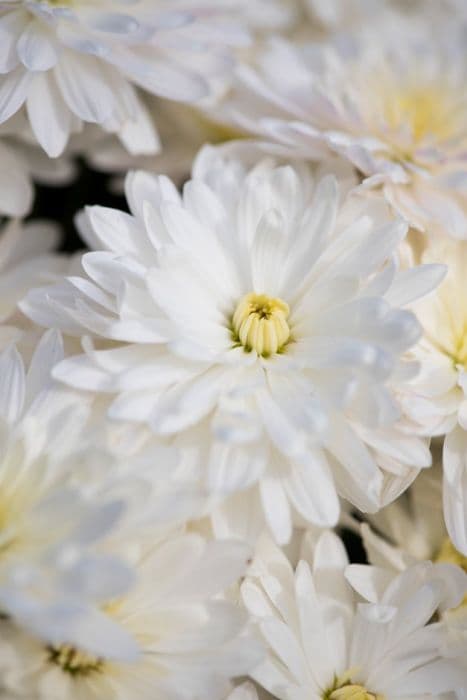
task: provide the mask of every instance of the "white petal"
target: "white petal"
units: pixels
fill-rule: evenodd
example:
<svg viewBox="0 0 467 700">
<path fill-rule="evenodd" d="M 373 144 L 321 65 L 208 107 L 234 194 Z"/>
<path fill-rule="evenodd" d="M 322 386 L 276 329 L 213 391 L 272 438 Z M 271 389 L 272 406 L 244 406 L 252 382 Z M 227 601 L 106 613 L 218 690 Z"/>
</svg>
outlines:
<svg viewBox="0 0 467 700">
<path fill-rule="evenodd" d="M 37 140 L 50 158 L 55 158 L 62 153 L 68 141 L 72 125 L 72 115 L 57 89 L 54 79 L 50 73 L 36 75 L 30 86 L 26 103 L 31 127 Z"/>
<path fill-rule="evenodd" d="M 46 25 L 37 20 L 32 20 L 24 31 L 18 41 L 17 48 L 19 58 L 27 69 L 33 71 L 46 71 L 51 69 L 56 63 L 58 59 L 58 55 L 55 41 L 52 32 L 50 32 Z"/>
</svg>

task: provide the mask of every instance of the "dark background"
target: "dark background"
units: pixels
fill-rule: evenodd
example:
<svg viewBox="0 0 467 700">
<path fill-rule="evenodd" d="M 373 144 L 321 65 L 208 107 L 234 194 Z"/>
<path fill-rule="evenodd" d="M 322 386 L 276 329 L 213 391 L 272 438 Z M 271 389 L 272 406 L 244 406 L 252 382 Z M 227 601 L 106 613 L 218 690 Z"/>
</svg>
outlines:
<svg viewBox="0 0 467 700">
<path fill-rule="evenodd" d="M 36 193 L 33 210 L 28 219 L 47 219 L 57 222 L 63 230 L 62 251 L 72 252 L 83 247 L 74 225 L 74 217 L 84 206 L 97 204 L 120 209 L 127 210 L 125 199 L 112 193 L 109 186 L 110 178 L 107 174 L 100 173 L 90 169 L 83 160 L 79 159 L 76 162 L 78 172 L 77 177 L 72 184 L 64 187 L 52 187 L 36 184 L 35 189 Z"/>
</svg>

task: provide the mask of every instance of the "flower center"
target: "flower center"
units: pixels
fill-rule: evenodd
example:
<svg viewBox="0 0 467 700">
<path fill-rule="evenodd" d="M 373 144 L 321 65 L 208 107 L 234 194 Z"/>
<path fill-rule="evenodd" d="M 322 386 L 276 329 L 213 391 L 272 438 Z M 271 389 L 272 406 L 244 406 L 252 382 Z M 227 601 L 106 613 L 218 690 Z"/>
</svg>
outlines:
<svg viewBox="0 0 467 700">
<path fill-rule="evenodd" d="M 329 696 L 330 700 L 383 700 L 383 696 L 374 694 L 375 693 L 369 692 L 363 685 L 349 684 L 333 691 Z"/>
<path fill-rule="evenodd" d="M 95 657 L 87 653 L 67 645 L 62 645 L 61 647 L 49 647 L 49 658 L 50 662 L 60 667 L 65 672 L 73 676 L 86 676 L 102 670 L 103 664 L 103 660 Z"/>
<path fill-rule="evenodd" d="M 435 86 L 409 86 L 409 87 L 393 94 L 385 101 L 385 114 L 389 126 L 394 129 L 399 129 L 408 124 L 414 141 L 419 142 L 429 135 L 441 140 L 447 139 L 455 129 L 453 115 L 450 111 L 449 98 L 441 87 Z"/>
<path fill-rule="evenodd" d="M 232 326 L 235 343 L 242 346 L 248 351 L 254 351 L 260 356 L 267 357 L 281 351 L 289 341 L 291 335 L 288 323 L 289 311 L 289 305 L 280 299 L 261 294 L 250 293 L 243 297 L 237 306 L 232 318 Z"/>
<path fill-rule="evenodd" d="M 374 693 L 369 691 L 362 685 L 353 683 L 351 680 L 351 671 L 344 673 L 340 678 L 336 677 L 333 686 L 323 694 L 323 700 L 385 700 L 383 695 Z"/>
</svg>

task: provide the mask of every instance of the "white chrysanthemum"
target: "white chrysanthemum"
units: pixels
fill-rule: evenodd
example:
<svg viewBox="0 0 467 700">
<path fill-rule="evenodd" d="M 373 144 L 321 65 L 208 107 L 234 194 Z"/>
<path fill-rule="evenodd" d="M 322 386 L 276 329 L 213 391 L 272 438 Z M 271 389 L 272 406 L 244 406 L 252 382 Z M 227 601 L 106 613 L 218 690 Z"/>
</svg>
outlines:
<svg viewBox="0 0 467 700">
<path fill-rule="evenodd" d="M 298 158 L 318 158 L 325 146 L 347 157 L 366 177 L 365 186 L 380 187 L 391 204 L 414 226 L 428 232 L 446 231 L 457 238 L 465 237 L 467 229 L 467 203 L 465 162 L 467 103 L 465 87 L 467 70 L 464 35 L 457 23 L 447 24 L 441 13 L 436 20 L 426 11 L 426 16 L 404 21 L 402 16 L 383 13 L 377 22 L 367 24 L 337 43 L 296 45 L 274 38 L 258 55 L 255 68 L 245 66 L 239 69 L 239 86 L 224 108 L 224 113 L 243 127 L 281 145 Z"/>
<path fill-rule="evenodd" d="M 257 621 L 260 638 L 268 645 L 267 659 L 250 675 L 280 700 L 407 700 L 411 698 L 444 698 L 443 693 L 454 690 L 465 682 L 465 674 L 456 658 L 443 658 L 444 629 L 442 624 L 429 622 L 440 604 L 455 604 L 462 598 L 465 580 L 455 567 L 434 567 L 429 564 L 415 565 L 395 578 L 382 580 L 378 568 L 369 566 L 350 567 L 343 545 L 333 533 L 324 533 L 317 543 L 311 569 L 307 562 L 301 561 L 294 572 L 284 555 L 269 543 L 264 543 L 263 553 L 254 563 L 242 588 L 243 600 L 249 612 Z M 346 580 L 346 574 L 358 587 L 359 594 L 370 592 L 369 602 L 362 603 Z"/>
<path fill-rule="evenodd" d="M 122 500 L 101 495 L 99 499 L 87 495 L 86 489 L 73 483 L 71 476 L 79 463 L 82 441 L 80 436 L 87 417 L 86 402 L 73 393 L 57 388 L 50 379 L 50 370 L 63 356 L 61 340 L 55 331 L 49 331 L 39 342 L 27 372 L 19 354 L 13 346 L 4 350 L 0 357 L 0 616 L 13 619 L 48 643 L 74 642 L 90 635 L 99 640 L 102 634 L 113 639 L 112 653 L 134 653 L 135 645 L 127 634 L 95 610 L 95 599 L 102 595 L 112 596 L 124 593 L 132 581 L 130 571 L 114 557 L 102 556 L 90 547 L 107 535 L 122 512 Z"/>
<path fill-rule="evenodd" d="M 8 625 L 8 629 L 2 630 L 1 655 L 2 681 L 7 690 L 30 700 L 111 700 L 138 697 L 144 700 L 199 698 L 222 698 L 228 689 L 230 679 L 244 674 L 260 660 L 260 649 L 257 643 L 244 633 L 246 617 L 241 609 L 217 596 L 245 572 L 249 553 L 240 542 L 207 542 L 197 535 L 175 535 L 155 543 L 149 549 L 142 546 L 133 558 L 138 580 L 129 592 L 100 602 L 107 617 L 115 621 L 135 639 L 139 647 L 138 658 L 116 658 L 105 653 L 105 640 L 100 640 L 101 653 L 89 651 L 96 642 L 90 631 L 81 646 L 65 645 L 45 645 Z M 110 636 L 106 641 L 111 650 L 113 640 Z"/>
<path fill-rule="evenodd" d="M 467 301 L 465 297 L 465 273 L 467 262 L 467 242 L 450 240 L 445 237 L 431 242 L 423 248 L 420 257 L 422 262 L 439 262 L 447 265 L 447 276 L 433 294 L 417 303 L 416 312 L 424 330 L 422 338 L 412 351 L 412 355 L 420 362 L 422 372 L 414 383 L 414 389 L 418 395 L 418 401 L 413 404 L 413 414 L 427 434 L 436 435 L 448 434 L 458 425 L 467 430 Z"/>
<path fill-rule="evenodd" d="M 437 466 L 420 474 L 408 491 L 397 500 L 376 514 L 368 517 L 372 528 L 365 524 L 361 526 L 362 537 L 370 562 L 381 570 L 395 574 L 405 570 L 415 563 L 428 559 L 439 564 L 448 564 L 458 566 L 467 574 L 467 558 L 456 549 L 447 533 L 443 514 L 442 469 L 439 463 Z M 464 657 L 464 667 L 467 673 L 467 578 L 466 576 L 465 595 L 461 604 L 453 609 L 438 611 L 446 628 L 448 645 L 451 638 L 457 647 L 461 645 L 454 653 Z M 456 696 L 459 700 L 465 700 L 462 690 L 458 689 Z"/>
<path fill-rule="evenodd" d="M 438 240 L 430 241 L 415 258 L 428 263 L 435 261 L 445 263 L 448 271 L 445 279 L 434 293 L 416 303 L 415 309 L 425 332 L 418 344 L 412 349 L 411 354 L 421 367 L 420 375 L 412 382 L 402 400 L 420 430 L 429 435 L 446 435 L 443 454 L 444 476 L 443 492 L 446 523 L 450 535 L 456 547 L 467 556 L 467 469 L 466 465 L 467 445 L 467 304 L 465 300 L 465 272 L 467 261 L 467 243 L 463 241 L 454 241 L 445 237 Z M 413 250 L 417 250 L 417 243 L 413 242 Z"/>
<path fill-rule="evenodd" d="M 224 12 L 216 7 L 217 3 L 188 3 L 169 0 L 135 0 L 131 3 L 108 0 L 59 0 L 1 0 L 0 5 L 0 38 L 2 49 L 0 60 L 0 123 L 6 122 L 24 106 L 37 141 L 52 158 L 63 151 L 71 133 L 80 129 L 83 122 L 97 123 L 107 131 L 119 134 L 129 150 L 135 153 L 151 153 L 158 149 L 158 141 L 147 113 L 133 85 L 166 98 L 194 102 L 209 91 L 205 76 L 224 68 L 229 61 L 225 50 L 228 44 L 245 41 L 243 33 L 225 21 Z"/>
<path fill-rule="evenodd" d="M 403 222 L 388 219 L 383 202 L 348 196 L 342 204 L 336 180 L 329 176 L 314 186 L 308 172 L 264 163 L 247 173 L 240 162 L 220 159 L 208 149 L 201 156 L 182 198 L 169 180 L 139 173 L 128 176 L 127 193 L 132 215 L 97 207 L 89 209 L 81 222 L 83 235 L 94 251 L 81 260 L 87 277 L 72 277 L 55 287 L 32 291 L 20 307 L 39 324 L 57 326 L 67 333 L 105 340 L 107 349 L 98 350 L 86 339 L 84 353 L 58 364 L 53 376 L 77 388 L 117 395 L 108 412 L 111 419 L 147 422 L 155 433 L 196 448 L 208 488 L 225 496 L 257 485 L 267 523 L 278 539 L 285 543 L 291 534 L 291 504 L 305 519 L 321 526 L 335 524 L 339 514 L 338 492 L 363 510 L 374 510 L 395 498 L 432 459 L 424 442 L 406 433 L 391 387 L 413 374 L 413 366 L 405 364 L 401 355 L 419 338 L 419 326 L 413 314 L 398 307 L 430 289 L 440 277 L 437 265 L 399 273 L 393 255 L 407 228 Z"/>
</svg>

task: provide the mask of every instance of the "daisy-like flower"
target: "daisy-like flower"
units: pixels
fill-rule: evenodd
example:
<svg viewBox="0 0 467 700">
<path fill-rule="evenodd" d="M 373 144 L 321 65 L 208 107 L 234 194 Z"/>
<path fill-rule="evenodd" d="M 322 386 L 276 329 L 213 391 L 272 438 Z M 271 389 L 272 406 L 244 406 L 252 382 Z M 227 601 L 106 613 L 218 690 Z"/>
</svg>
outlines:
<svg viewBox="0 0 467 700">
<path fill-rule="evenodd" d="M 197 535 L 175 535 L 157 540 L 157 532 L 150 548 L 140 546 L 133 557 L 137 580 L 129 592 L 100 602 L 107 616 L 129 632 L 139 645 L 139 657 L 116 658 L 106 653 L 102 638 L 100 654 L 89 650 L 95 642 L 90 631 L 81 644 L 46 645 L 11 625 L 2 623 L 1 662 L 2 680 L 5 690 L 30 700 L 102 700 L 118 700 L 137 696 L 143 700 L 181 699 L 206 697 L 210 700 L 227 696 L 230 680 L 249 671 L 261 659 L 261 647 L 244 630 L 247 617 L 239 607 L 222 599 L 218 596 L 246 570 L 249 551 L 239 542 L 207 542 Z M 110 650 L 113 640 L 109 637 L 106 642 Z"/>
<path fill-rule="evenodd" d="M 434 294 L 416 303 L 415 310 L 424 330 L 423 336 L 410 353 L 420 363 L 421 371 L 413 384 L 415 397 L 409 394 L 414 418 L 419 421 L 421 427 L 428 435 L 441 436 L 451 433 L 458 425 L 467 430 L 467 334 L 467 303 L 465 299 L 465 266 L 467 262 L 467 242 L 453 240 L 444 237 L 420 246 L 417 238 L 413 237 L 407 249 L 409 264 L 420 261 L 428 263 L 437 261 L 447 265 L 447 275 Z"/>
<path fill-rule="evenodd" d="M 413 358 L 420 363 L 421 371 L 419 376 L 412 382 L 408 392 L 402 399 L 416 424 L 428 435 L 441 436 L 446 435 L 443 452 L 444 480 L 443 493 L 446 523 L 451 538 L 456 547 L 467 556 L 467 469 L 466 465 L 467 445 L 467 335 L 467 305 L 465 301 L 465 267 L 467 260 L 467 243 L 445 237 L 421 246 L 421 252 L 417 252 L 418 243 L 415 239 L 409 249 L 411 261 L 415 260 L 429 263 L 435 260 L 446 264 L 448 272 L 445 279 L 433 295 L 417 302 L 414 308 L 424 330 L 422 338 L 411 351 Z"/>
<path fill-rule="evenodd" d="M 63 356 L 61 340 L 55 331 L 49 331 L 39 342 L 27 372 L 18 351 L 12 345 L 0 354 L 0 382 L 2 387 L 0 405 L 0 606 L 2 619 L 13 620 L 40 637 L 46 643 L 75 642 L 90 636 L 97 645 L 103 634 L 114 641 L 109 652 L 118 655 L 135 654 L 136 644 L 131 637 L 95 609 L 95 598 L 118 595 L 126 591 L 132 581 L 131 571 L 114 556 L 101 555 L 92 547 L 109 533 L 120 517 L 123 503 L 121 499 L 88 497 L 83 489 L 71 483 L 70 475 L 79 461 L 76 455 L 81 449 L 80 434 L 87 416 L 86 402 L 79 402 L 75 394 L 55 387 L 50 379 L 51 366 Z"/>
<path fill-rule="evenodd" d="M 219 158 L 207 148 L 198 159 L 193 180 L 186 185 L 182 198 L 169 180 L 142 173 L 131 174 L 126 182 L 131 215 L 98 207 L 89 209 L 81 219 L 81 231 L 94 251 L 81 260 L 87 277 L 71 277 L 56 286 L 31 291 L 20 307 L 40 325 L 57 326 L 70 335 L 93 335 L 97 346 L 86 338 L 83 354 L 66 359 L 54 369 L 54 377 L 79 389 L 116 395 L 108 411 L 111 419 L 146 422 L 155 433 L 197 450 L 203 482 L 216 494 L 225 496 L 257 486 L 266 521 L 278 540 L 286 543 L 292 531 L 291 506 L 307 520 L 320 526 L 335 524 L 339 515 L 338 492 L 362 509 L 372 511 L 395 498 L 432 459 L 424 442 L 404 432 L 402 419 L 391 387 L 413 373 L 413 366 L 404 364 L 402 355 L 419 338 L 420 328 L 415 316 L 399 306 L 424 293 L 439 281 L 440 269 L 436 265 L 399 274 L 392 256 L 406 232 L 405 223 L 388 219 L 384 203 L 350 195 L 341 203 L 337 180 L 330 175 L 314 185 L 309 172 L 264 162 L 247 173 L 240 162 Z"/>
<path fill-rule="evenodd" d="M 466 68 L 464 35 L 459 24 L 447 24 L 442 14 L 426 12 L 427 19 L 405 20 L 402 15 L 383 13 L 377 19 L 335 43 L 297 45 L 274 38 L 255 57 L 255 67 L 243 66 L 238 70 L 238 87 L 224 106 L 224 114 L 243 127 L 287 148 L 296 157 L 317 158 L 324 145 L 348 158 L 365 177 L 365 188 L 381 188 L 389 202 L 415 227 L 428 232 L 447 232 L 457 238 L 465 238 L 467 229 L 467 203 L 465 158 L 466 138 L 465 125 L 467 110 L 465 87 Z"/>
<path fill-rule="evenodd" d="M 258 632 L 268 649 L 266 660 L 250 674 L 254 679 L 280 700 L 407 700 L 411 698 L 444 698 L 444 693 L 454 690 L 465 682 L 465 674 L 457 658 L 443 658 L 444 629 L 442 623 L 429 623 L 440 604 L 455 604 L 462 598 L 466 580 L 455 567 L 435 567 L 430 564 L 415 565 L 398 576 L 382 581 L 377 568 L 369 566 L 350 567 L 343 545 L 333 533 L 322 534 L 315 548 L 312 565 L 302 560 L 294 571 L 282 552 L 266 541 L 242 586 L 243 600 L 252 617 L 257 620 Z M 359 593 L 370 593 L 369 602 L 361 602 L 345 577 L 357 583 Z"/>
<path fill-rule="evenodd" d="M 467 557 L 457 550 L 447 532 L 443 512 L 442 466 L 439 462 L 435 467 L 420 474 L 408 491 L 397 500 L 376 514 L 367 517 L 372 527 L 367 524 L 361 526 L 362 537 L 370 562 L 378 568 L 381 576 L 390 576 L 401 572 L 418 562 L 429 560 L 437 564 L 448 564 L 461 568 L 467 575 Z M 451 638 L 456 648 L 454 655 L 463 658 L 464 669 L 467 671 L 467 584 L 463 600 L 457 607 L 442 609 L 438 612 L 446 629 L 446 646 L 449 648 Z M 458 688 L 455 693 L 458 700 L 465 700 L 464 689 Z"/>
<path fill-rule="evenodd" d="M 87 122 L 98 124 L 107 131 L 118 134 L 132 153 L 151 153 L 158 149 L 158 140 L 148 115 L 133 85 L 166 98 L 194 102 L 210 90 L 204 76 L 223 69 L 229 64 L 228 45 L 246 41 L 243 32 L 225 21 L 224 11 L 215 8 L 217 3 L 191 3 L 169 0 L 136 0 L 130 3 L 107 0 L 60 0 L 1 0 L 0 5 L 0 38 L 2 49 L 0 60 L 0 123 L 6 122 L 24 106 L 33 132 L 38 142 L 51 158 L 62 153 L 70 135 Z"/>
</svg>

